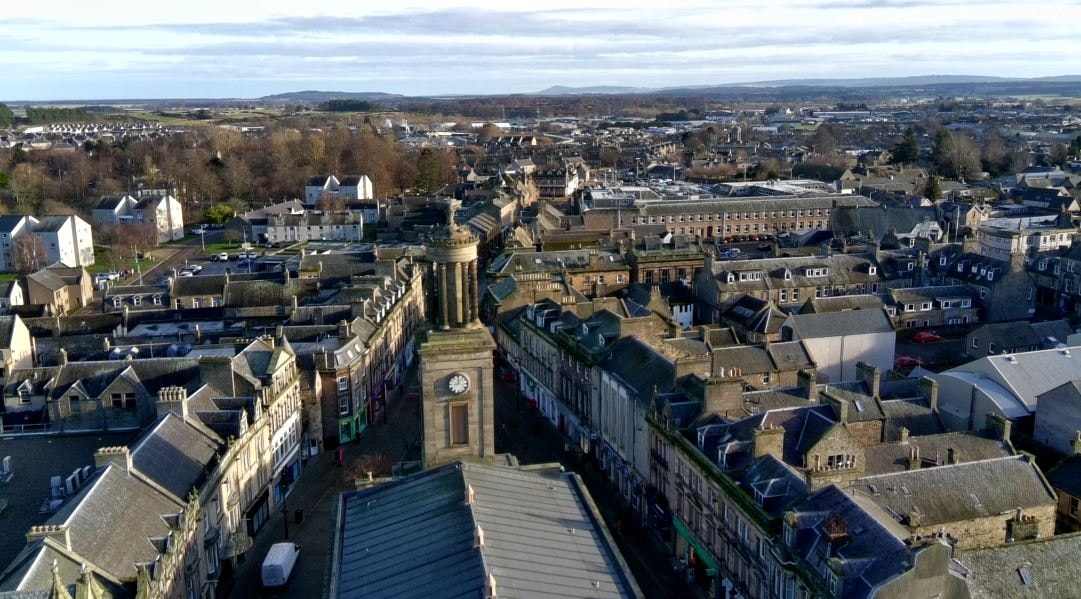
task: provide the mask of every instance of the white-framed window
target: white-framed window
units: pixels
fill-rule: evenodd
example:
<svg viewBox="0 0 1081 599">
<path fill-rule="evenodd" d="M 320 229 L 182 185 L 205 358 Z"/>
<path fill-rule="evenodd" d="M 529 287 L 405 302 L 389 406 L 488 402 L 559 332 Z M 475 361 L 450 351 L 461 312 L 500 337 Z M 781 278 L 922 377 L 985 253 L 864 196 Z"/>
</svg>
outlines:
<svg viewBox="0 0 1081 599">
<path fill-rule="evenodd" d="M 339 396 L 339 415 L 344 416 L 348 415 L 350 410 L 350 399 L 348 395 L 344 396 Z"/>
<path fill-rule="evenodd" d="M 140 306 L 142 303 L 142 297 L 137 295 L 132 297 L 132 302 L 134 306 Z"/>
<path fill-rule="evenodd" d="M 347 376 L 339 376 L 337 380 L 338 386 L 338 391 L 344 391 L 348 390 L 349 385 L 349 381 Z"/>
<path fill-rule="evenodd" d="M 978 349 L 980 345 L 980 342 L 978 337 L 973 337 L 971 343 L 971 347 L 974 349 Z"/>
<path fill-rule="evenodd" d="M 122 303 L 122 298 L 118 296 L 114 296 L 112 299 L 113 306 L 116 307 L 120 307 Z"/>
<path fill-rule="evenodd" d="M 152 301 L 153 305 L 161 305 L 162 303 L 162 299 L 160 295 L 157 295 L 153 296 Z"/>
</svg>

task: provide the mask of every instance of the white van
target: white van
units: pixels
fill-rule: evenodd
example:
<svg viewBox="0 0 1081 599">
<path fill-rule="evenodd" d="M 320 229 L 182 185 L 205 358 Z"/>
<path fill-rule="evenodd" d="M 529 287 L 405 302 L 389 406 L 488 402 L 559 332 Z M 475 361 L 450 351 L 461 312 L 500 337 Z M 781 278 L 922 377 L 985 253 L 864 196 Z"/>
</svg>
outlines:
<svg viewBox="0 0 1081 599">
<path fill-rule="evenodd" d="M 273 544 L 262 563 L 261 574 L 262 587 L 270 589 L 283 587 L 287 582 L 299 556 L 300 547 L 294 543 L 285 542 Z"/>
</svg>

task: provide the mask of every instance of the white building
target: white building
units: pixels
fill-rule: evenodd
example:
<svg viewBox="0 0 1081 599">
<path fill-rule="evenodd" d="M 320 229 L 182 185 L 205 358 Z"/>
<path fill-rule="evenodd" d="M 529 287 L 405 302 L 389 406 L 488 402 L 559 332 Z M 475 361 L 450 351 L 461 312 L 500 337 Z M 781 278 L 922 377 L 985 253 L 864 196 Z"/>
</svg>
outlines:
<svg viewBox="0 0 1081 599">
<path fill-rule="evenodd" d="M 339 188 L 340 183 L 334 175 L 318 175 L 310 178 L 305 187 L 305 204 L 309 206 L 313 205 L 326 194 L 334 195 Z"/>
<path fill-rule="evenodd" d="M 373 199 L 373 186 L 370 178 L 366 175 L 351 175 L 342 178 L 339 184 L 337 196 L 347 201 L 354 200 L 368 200 Z"/>
<path fill-rule="evenodd" d="M 857 363 L 864 362 L 886 372 L 893 368 L 896 345 L 896 333 L 888 316 L 884 310 L 868 309 L 829 313 L 797 314 L 789 316 L 781 326 L 782 341 L 802 340 L 815 364 L 820 381 L 836 382 L 857 380 Z"/>
<path fill-rule="evenodd" d="M 60 262 L 67 266 L 89 266 L 95 263 L 93 244 L 92 229 L 91 225 L 79 217 L 72 215 L 65 216 L 45 216 L 33 226 L 33 234 L 42 240 L 47 256 L 47 263 Z"/>
<path fill-rule="evenodd" d="M 984 428 L 988 414 L 995 414 L 1012 420 L 1027 417 L 1036 412 L 1038 396 L 1070 381 L 1078 378 L 1078 362 L 1081 358 L 1081 348 L 1073 347 L 987 356 L 930 377 L 939 384 L 939 413 L 944 425 L 951 430 L 976 430 Z"/>
</svg>

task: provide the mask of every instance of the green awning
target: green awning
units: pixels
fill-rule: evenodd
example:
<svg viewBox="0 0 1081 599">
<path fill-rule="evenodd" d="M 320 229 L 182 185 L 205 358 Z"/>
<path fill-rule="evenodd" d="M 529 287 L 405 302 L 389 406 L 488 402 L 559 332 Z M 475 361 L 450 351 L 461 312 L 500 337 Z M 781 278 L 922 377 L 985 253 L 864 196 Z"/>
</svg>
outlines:
<svg viewBox="0 0 1081 599">
<path fill-rule="evenodd" d="M 715 575 L 720 572 L 720 565 L 709 550 L 701 544 L 692 532 L 688 530 L 685 523 L 677 516 L 673 514 L 673 520 L 676 531 L 681 536 L 693 547 L 698 558 L 702 560 L 711 572 L 710 575 Z"/>
</svg>

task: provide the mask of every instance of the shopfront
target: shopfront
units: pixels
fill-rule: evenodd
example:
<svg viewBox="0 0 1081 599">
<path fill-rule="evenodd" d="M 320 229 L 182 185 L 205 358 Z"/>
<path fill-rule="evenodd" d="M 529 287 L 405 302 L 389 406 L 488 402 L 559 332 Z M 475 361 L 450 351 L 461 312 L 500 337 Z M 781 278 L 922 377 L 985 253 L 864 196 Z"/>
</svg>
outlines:
<svg viewBox="0 0 1081 599">
<path fill-rule="evenodd" d="M 719 563 L 710 551 L 699 541 L 678 516 L 673 515 L 672 519 L 676 534 L 675 536 L 676 554 L 684 568 L 684 575 L 688 584 L 692 584 L 702 589 L 711 590 L 716 596 L 716 590 L 719 586 L 721 568 Z"/>
</svg>

